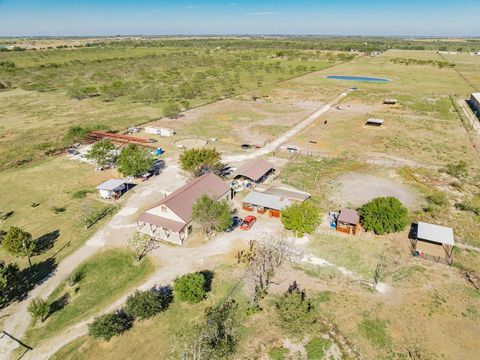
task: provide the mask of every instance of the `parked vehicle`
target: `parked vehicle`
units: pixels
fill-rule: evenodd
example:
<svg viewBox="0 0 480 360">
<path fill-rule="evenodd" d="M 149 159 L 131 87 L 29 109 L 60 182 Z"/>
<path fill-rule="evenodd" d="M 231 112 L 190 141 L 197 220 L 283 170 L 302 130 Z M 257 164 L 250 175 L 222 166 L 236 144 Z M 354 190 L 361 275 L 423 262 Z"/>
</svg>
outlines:
<svg viewBox="0 0 480 360">
<path fill-rule="evenodd" d="M 231 232 L 236 228 L 242 223 L 242 219 L 237 216 L 233 216 L 232 218 L 232 222 L 230 226 L 224 231 L 226 232 Z"/>
<path fill-rule="evenodd" d="M 245 218 L 242 223 L 243 224 L 239 227 L 243 230 L 248 231 L 254 224 L 257 220 L 258 219 L 254 216 L 250 215 L 246 217 Z"/>
</svg>

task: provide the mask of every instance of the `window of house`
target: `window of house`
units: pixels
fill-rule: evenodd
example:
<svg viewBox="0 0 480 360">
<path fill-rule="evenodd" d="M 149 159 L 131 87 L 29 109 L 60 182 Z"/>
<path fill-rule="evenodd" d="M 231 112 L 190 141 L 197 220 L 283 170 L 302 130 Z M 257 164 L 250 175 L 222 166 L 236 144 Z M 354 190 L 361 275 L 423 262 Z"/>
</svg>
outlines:
<svg viewBox="0 0 480 360">
<path fill-rule="evenodd" d="M 161 207 L 161 211 L 163 212 L 167 212 L 167 207 L 163 205 Z"/>
</svg>

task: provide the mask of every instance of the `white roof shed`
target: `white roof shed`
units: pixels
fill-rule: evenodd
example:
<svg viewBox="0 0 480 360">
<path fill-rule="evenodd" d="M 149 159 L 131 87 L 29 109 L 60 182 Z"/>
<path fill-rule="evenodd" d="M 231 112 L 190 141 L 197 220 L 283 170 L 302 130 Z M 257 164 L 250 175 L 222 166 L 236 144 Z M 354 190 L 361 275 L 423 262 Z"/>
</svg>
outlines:
<svg viewBox="0 0 480 360">
<path fill-rule="evenodd" d="M 286 198 L 281 196 L 252 191 L 244 198 L 243 202 L 249 204 L 275 210 L 282 210 L 292 204 L 290 200 Z"/>
<path fill-rule="evenodd" d="M 454 241 L 453 231 L 451 228 L 433 224 L 422 222 L 418 222 L 417 237 L 419 239 L 433 242 L 441 244 L 449 245 L 454 246 L 455 242 Z"/>
<path fill-rule="evenodd" d="M 124 186 L 125 182 L 124 180 L 118 179 L 109 179 L 96 187 L 97 190 L 100 190 L 113 191 Z"/>
</svg>

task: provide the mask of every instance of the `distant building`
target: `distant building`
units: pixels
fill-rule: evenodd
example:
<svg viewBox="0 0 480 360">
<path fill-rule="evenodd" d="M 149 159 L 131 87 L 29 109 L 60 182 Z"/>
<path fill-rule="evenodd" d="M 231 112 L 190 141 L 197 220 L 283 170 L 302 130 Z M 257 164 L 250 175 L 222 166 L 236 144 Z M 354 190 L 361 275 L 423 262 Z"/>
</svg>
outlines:
<svg viewBox="0 0 480 360">
<path fill-rule="evenodd" d="M 480 93 L 472 93 L 471 96 L 470 100 L 470 104 L 474 112 L 476 112 L 477 117 L 479 117 L 480 119 Z"/>
<path fill-rule="evenodd" d="M 144 130 L 146 133 L 151 134 L 158 135 L 164 137 L 170 137 L 175 135 L 176 134 L 174 130 L 166 128 L 149 127 L 145 127 Z"/>
<path fill-rule="evenodd" d="M 365 124 L 365 125 L 374 126 L 380 127 L 381 126 L 384 124 L 384 120 L 383 119 L 369 118 Z"/>
<path fill-rule="evenodd" d="M 150 236 L 158 240 L 163 240 L 174 243 L 181 246 L 191 233 L 192 229 L 192 211 L 194 203 L 203 196 L 206 195 L 217 201 L 226 200 L 231 200 L 232 196 L 231 188 L 219 177 L 212 173 L 208 173 L 189 182 L 161 200 L 151 208 L 142 213 L 137 221 L 137 229 L 141 232 Z"/>
</svg>

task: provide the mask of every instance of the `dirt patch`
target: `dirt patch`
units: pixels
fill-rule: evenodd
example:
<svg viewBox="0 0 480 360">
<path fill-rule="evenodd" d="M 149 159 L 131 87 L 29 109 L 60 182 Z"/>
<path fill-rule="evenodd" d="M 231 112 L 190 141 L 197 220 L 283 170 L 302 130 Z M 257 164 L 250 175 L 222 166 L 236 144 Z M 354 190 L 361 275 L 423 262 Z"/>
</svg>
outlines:
<svg viewBox="0 0 480 360">
<path fill-rule="evenodd" d="M 404 185 L 393 179 L 389 179 L 373 175 L 350 172 L 338 178 L 337 181 L 338 186 L 336 187 L 339 191 L 332 196 L 332 200 L 337 202 L 344 206 L 350 205 L 359 206 L 369 201 L 374 198 L 384 196 L 392 196 L 397 198 L 406 206 L 410 208 L 414 207 L 416 203 L 416 197 L 414 193 Z"/>
<path fill-rule="evenodd" d="M 207 145 L 207 141 L 202 139 L 185 139 L 175 142 L 175 147 L 186 149 L 201 148 Z"/>
</svg>

